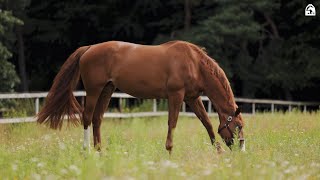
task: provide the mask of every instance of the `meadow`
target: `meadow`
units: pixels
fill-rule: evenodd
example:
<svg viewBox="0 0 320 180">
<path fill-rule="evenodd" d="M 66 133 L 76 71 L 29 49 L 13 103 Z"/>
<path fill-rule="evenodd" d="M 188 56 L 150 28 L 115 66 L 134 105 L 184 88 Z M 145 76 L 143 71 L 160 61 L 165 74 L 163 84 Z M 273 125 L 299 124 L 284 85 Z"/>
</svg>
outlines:
<svg viewBox="0 0 320 180">
<path fill-rule="evenodd" d="M 258 113 L 253 116 L 244 116 L 246 121 L 245 131 L 247 152 L 229 151 L 224 144 L 223 148 L 227 150 L 224 154 L 217 154 L 211 144 L 205 129 L 197 118 L 185 117 L 180 116 L 174 136 L 174 143 L 173 152 L 171 157 L 165 149 L 165 144 L 167 129 L 167 117 L 123 119 L 104 119 L 102 130 L 102 153 L 98 154 L 92 149 L 89 154 L 82 150 L 82 138 L 83 132 L 82 127 L 66 127 L 59 131 L 55 131 L 35 123 L 9 124 L 0 125 L 0 179 L 320 179 L 320 113 L 302 113 L 298 112 L 284 113 Z M 218 123 L 217 117 L 210 117 L 216 130 Z M 220 137 L 216 134 L 218 141 L 222 142 Z"/>
</svg>

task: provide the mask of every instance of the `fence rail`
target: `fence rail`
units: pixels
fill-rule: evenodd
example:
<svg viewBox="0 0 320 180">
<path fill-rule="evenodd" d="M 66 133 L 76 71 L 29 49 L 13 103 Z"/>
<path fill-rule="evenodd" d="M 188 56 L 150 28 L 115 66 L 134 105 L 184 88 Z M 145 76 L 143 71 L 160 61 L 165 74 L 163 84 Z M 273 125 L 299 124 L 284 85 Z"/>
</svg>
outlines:
<svg viewBox="0 0 320 180">
<path fill-rule="evenodd" d="M 308 106 L 316 106 L 320 109 L 320 102 L 309 102 L 287 101 L 277 100 L 259 99 L 235 98 L 237 103 L 246 103 L 251 104 L 251 110 L 252 108 L 251 114 L 255 114 L 256 110 L 256 104 L 264 104 L 269 105 L 272 113 L 275 111 L 275 105 L 288 106 L 288 111 L 291 111 L 293 106 L 303 107 L 303 111 L 306 112 Z M 37 93 L 10 93 L 0 94 L 0 100 L 7 99 L 35 99 L 35 114 L 39 113 L 40 105 L 40 99 L 45 98 L 48 94 L 48 92 L 39 92 Z M 105 113 L 103 117 L 122 118 L 135 117 L 158 116 L 162 116 L 167 114 L 167 112 L 159 112 L 157 108 L 157 102 L 154 98 L 152 112 L 127 113 Z M 0 123 L 14 123 L 27 122 L 31 122 L 35 121 L 35 117 L 26 117 L 24 118 L 20 118 L 0 119 Z M 112 98 L 118 98 L 121 105 L 122 99 L 136 98 L 128 94 L 122 93 L 113 93 Z M 207 96 L 201 96 L 202 100 L 208 102 L 207 110 L 210 115 L 214 115 L 211 102 Z M 181 115 L 190 116 L 194 116 L 193 113 L 186 112 L 186 105 L 187 104 L 183 103 Z M 85 97 L 86 93 L 83 91 L 77 91 L 73 93 L 77 97 Z"/>
</svg>

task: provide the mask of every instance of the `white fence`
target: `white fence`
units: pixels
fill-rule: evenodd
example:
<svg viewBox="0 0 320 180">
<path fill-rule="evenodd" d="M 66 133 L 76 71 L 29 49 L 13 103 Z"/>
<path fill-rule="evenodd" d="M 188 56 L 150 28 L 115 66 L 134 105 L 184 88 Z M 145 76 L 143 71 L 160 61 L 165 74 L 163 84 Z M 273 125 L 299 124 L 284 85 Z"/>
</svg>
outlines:
<svg viewBox="0 0 320 180">
<path fill-rule="evenodd" d="M 308 102 L 286 101 L 277 100 L 255 99 L 239 98 L 235 98 L 237 103 L 244 103 L 251 104 L 251 110 L 252 108 L 251 114 L 255 114 L 256 110 L 256 104 L 264 104 L 270 106 L 272 114 L 275 110 L 275 105 L 287 106 L 289 111 L 291 111 L 293 106 L 298 107 L 303 107 L 303 111 L 306 112 L 308 107 L 312 106 L 315 107 L 320 108 L 320 102 Z M 39 113 L 40 106 L 39 99 L 47 96 L 48 92 L 42 92 L 40 93 L 20 93 L 0 94 L 0 100 L 7 99 L 35 99 L 35 114 Z M 153 99 L 153 112 L 124 113 L 113 113 L 109 112 L 104 114 L 104 117 L 117 118 L 142 117 L 151 116 L 162 116 L 167 114 L 167 112 L 159 112 L 157 107 L 157 103 L 156 99 Z M 0 119 L 0 123 L 14 123 L 27 122 L 31 122 L 35 121 L 35 117 L 26 117 L 24 118 L 20 118 Z M 112 98 L 119 99 L 119 103 L 120 105 L 123 99 L 136 98 L 132 96 L 124 93 L 113 93 Z M 214 114 L 211 103 L 208 97 L 202 96 L 202 101 L 208 101 L 207 105 L 208 114 L 213 115 Z M 194 114 L 186 111 L 186 105 L 187 104 L 183 103 L 181 115 L 188 116 L 194 116 Z M 85 97 L 86 93 L 83 91 L 78 91 L 73 93 L 77 97 Z"/>
</svg>

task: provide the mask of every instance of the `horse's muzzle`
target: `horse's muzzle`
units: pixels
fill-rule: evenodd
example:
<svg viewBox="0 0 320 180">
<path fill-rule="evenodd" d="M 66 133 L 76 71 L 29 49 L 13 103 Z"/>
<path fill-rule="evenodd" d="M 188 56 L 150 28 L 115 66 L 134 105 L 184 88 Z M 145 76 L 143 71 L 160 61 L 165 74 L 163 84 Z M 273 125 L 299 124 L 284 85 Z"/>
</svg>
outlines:
<svg viewBox="0 0 320 180">
<path fill-rule="evenodd" d="M 234 143 L 234 140 L 232 139 L 229 139 L 225 140 L 226 145 L 231 149 L 231 147 Z"/>
</svg>

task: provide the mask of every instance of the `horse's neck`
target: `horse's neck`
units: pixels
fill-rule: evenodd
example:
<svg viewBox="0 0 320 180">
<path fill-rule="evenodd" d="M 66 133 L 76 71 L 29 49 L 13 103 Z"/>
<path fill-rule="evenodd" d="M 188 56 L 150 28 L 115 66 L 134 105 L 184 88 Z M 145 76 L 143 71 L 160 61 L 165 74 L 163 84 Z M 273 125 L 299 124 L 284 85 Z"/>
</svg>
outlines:
<svg viewBox="0 0 320 180">
<path fill-rule="evenodd" d="M 222 69 L 210 59 L 208 59 L 209 62 L 202 63 L 203 70 L 202 70 L 204 78 L 205 90 L 204 90 L 206 94 L 214 106 L 220 116 L 223 115 L 232 115 L 235 111 L 236 107 L 233 94 L 228 80 Z"/>
</svg>

